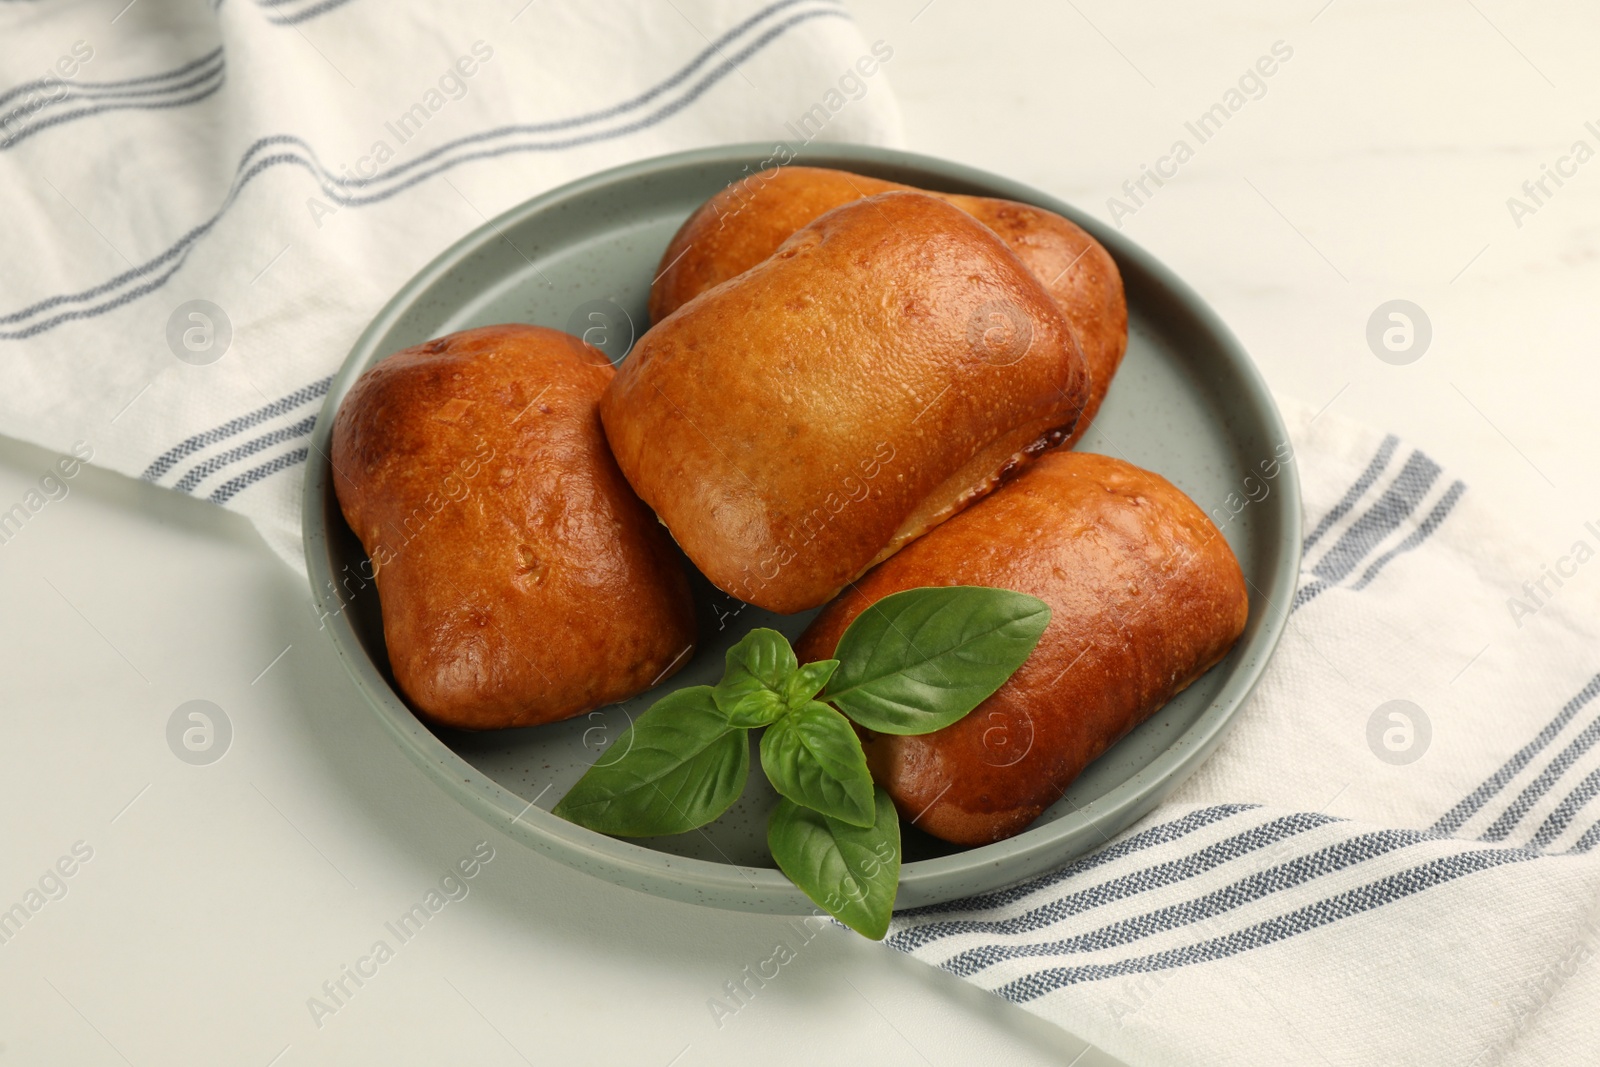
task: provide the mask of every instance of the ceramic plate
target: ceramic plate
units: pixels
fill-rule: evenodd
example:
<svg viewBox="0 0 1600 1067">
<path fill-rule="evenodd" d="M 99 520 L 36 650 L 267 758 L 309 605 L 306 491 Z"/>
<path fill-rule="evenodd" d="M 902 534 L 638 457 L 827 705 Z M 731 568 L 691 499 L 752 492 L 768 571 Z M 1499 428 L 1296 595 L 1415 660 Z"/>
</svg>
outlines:
<svg viewBox="0 0 1600 1067">
<path fill-rule="evenodd" d="M 671 155 L 604 172 L 534 198 L 465 236 L 412 279 L 368 326 L 335 378 L 316 426 L 304 497 L 305 548 L 312 586 L 330 638 L 364 697 L 406 752 L 453 798 L 502 831 L 565 863 L 620 885 L 670 898 L 732 909 L 797 914 L 813 910 L 806 897 L 769 864 L 763 827 L 775 797 L 758 772 L 736 807 L 704 830 L 670 838 L 624 841 L 559 820 L 548 811 L 641 710 L 672 688 L 716 682 L 726 649 L 750 628 L 769 625 L 794 638 L 815 612 L 779 617 L 731 599 L 695 576 L 701 643 L 691 662 L 661 687 L 561 724 L 483 734 L 434 729 L 415 717 L 388 672 L 376 590 L 358 580 L 365 554 L 339 514 L 327 456 L 334 413 L 359 374 L 390 352 L 453 331 L 502 322 L 528 322 L 582 334 L 619 361 L 647 324 L 645 302 L 663 250 L 682 221 L 716 190 L 760 168 L 771 147 L 747 144 Z M 1197 767 L 1218 744 L 1280 638 L 1299 566 L 1299 483 L 1292 462 L 1262 469 L 1288 440 L 1270 395 L 1242 347 L 1196 294 L 1149 255 L 1093 218 L 1028 187 L 960 165 L 901 152 L 860 146 L 820 145 L 805 150 L 797 163 L 841 168 L 930 189 L 1009 198 L 1056 211 L 1087 229 L 1109 249 L 1124 275 L 1130 314 L 1129 351 L 1099 416 L 1079 448 L 1115 455 L 1164 475 L 1213 515 L 1242 564 L 1251 592 L 1250 624 L 1228 657 L 1095 762 L 1030 830 L 1004 842 L 964 850 L 906 828 L 899 907 L 941 902 L 1026 879 L 1090 850 L 1147 813 Z"/>
</svg>

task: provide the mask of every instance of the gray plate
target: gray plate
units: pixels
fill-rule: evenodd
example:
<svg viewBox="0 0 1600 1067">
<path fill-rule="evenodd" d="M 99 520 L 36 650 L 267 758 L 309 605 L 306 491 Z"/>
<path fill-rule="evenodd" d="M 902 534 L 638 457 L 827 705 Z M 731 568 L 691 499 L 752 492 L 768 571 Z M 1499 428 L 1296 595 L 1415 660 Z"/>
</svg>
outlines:
<svg viewBox="0 0 1600 1067">
<path fill-rule="evenodd" d="M 447 793 L 504 832 L 575 868 L 640 891 L 724 908 L 789 914 L 810 913 L 812 904 L 769 863 L 763 826 L 775 798 L 758 772 L 736 808 L 702 832 L 638 842 L 608 838 L 558 819 L 548 811 L 640 711 L 672 688 L 716 681 L 726 648 L 751 627 L 767 625 L 796 637 L 814 613 L 778 617 L 724 596 L 695 575 L 702 642 L 691 663 L 659 689 L 564 723 L 488 734 L 459 733 L 423 725 L 399 695 L 388 671 L 376 590 L 358 580 L 365 554 L 338 512 L 327 459 L 334 412 L 362 370 L 392 351 L 453 331 L 500 322 L 527 322 L 583 333 L 619 360 L 646 321 L 645 302 L 663 248 L 686 216 L 722 186 L 760 168 L 767 146 L 742 145 L 671 155 L 603 172 L 530 200 L 464 237 L 408 282 L 366 329 L 335 378 L 316 425 L 303 498 L 305 547 L 313 592 L 339 655 L 366 699 L 405 750 Z M 1097 221 L 1028 187 L 963 166 L 912 154 L 859 146 L 817 145 L 798 162 L 846 169 L 933 189 L 1026 201 L 1067 216 L 1095 235 L 1113 254 L 1125 278 L 1131 321 L 1128 355 L 1094 426 L 1079 447 L 1115 455 L 1164 475 L 1215 516 L 1242 565 L 1253 595 L 1245 634 L 1226 659 L 1093 764 L 1033 827 L 1009 841 L 963 850 L 906 828 L 899 907 L 941 902 L 1023 880 L 1090 850 L 1147 813 L 1196 768 L 1217 745 L 1280 637 L 1300 562 L 1299 482 L 1291 461 L 1267 479 L 1259 469 L 1288 438 L 1268 392 L 1238 341 L 1195 294 L 1149 255 Z"/>
</svg>

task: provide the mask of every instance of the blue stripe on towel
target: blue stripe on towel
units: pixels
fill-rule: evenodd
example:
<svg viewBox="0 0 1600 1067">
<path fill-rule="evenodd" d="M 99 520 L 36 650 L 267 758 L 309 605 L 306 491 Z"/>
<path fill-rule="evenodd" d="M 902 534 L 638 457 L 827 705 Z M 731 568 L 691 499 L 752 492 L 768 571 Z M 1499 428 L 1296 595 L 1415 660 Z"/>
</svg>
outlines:
<svg viewBox="0 0 1600 1067">
<path fill-rule="evenodd" d="M 629 124 L 549 142 L 512 144 L 460 155 L 381 192 L 362 197 L 339 192 L 344 186 L 366 187 L 372 180 L 339 178 L 321 165 L 312 150 L 296 137 L 281 135 L 260 139 L 243 153 L 234 182 L 219 209 L 210 219 L 194 227 L 163 253 L 90 289 L 51 297 L 0 317 L 0 325 L 19 323 L 66 304 L 82 304 L 103 297 L 139 278 L 154 274 L 151 280 L 90 307 L 61 312 L 43 320 L 0 333 L 0 340 L 32 337 L 65 322 L 94 318 L 164 285 L 183 264 L 192 246 L 214 228 L 251 180 L 268 169 L 286 163 L 311 172 L 324 196 L 343 206 L 356 206 L 383 201 L 426 179 L 467 162 L 530 151 L 554 151 L 621 137 L 658 124 L 688 106 L 749 58 L 796 25 L 820 17 L 849 18 L 847 11 L 830 3 L 829 7 L 801 12 L 767 29 L 739 52 L 725 59 L 682 95 Z M 695 60 L 645 94 L 610 109 L 536 127 L 511 126 L 461 138 L 381 176 L 385 181 L 459 146 L 536 129 L 566 128 L 637 108 L 688 77 L 713 56 L 723 55 L 722 45 L 774 12 L 800 2 L 825 2 L 829 0 L 781 0 L 757 13 L 710 45 Z M 291 152 L 281 152 L 251 161 L 264 148 L 278 143 L 304 147 L 311 160 Z"/>
<path fill-rule="evenodd" d="M 1291 606 L 1292 612 L 1346 577 L 1418 507 L 1441 472 L 1440 466 L 1424 453 L 1417 451 L 1410 456 L 1392 484 L 1368 510 L 1352 524 L 1310 571 L 1316 578 L 1297 591 Z"/>
<path fill-rule="evenodd" d="M 293 0 L 256 0 L 257 6 L 263 8 L 268 21 L 277 25 L 296 25 L 313 19 L 345 5 L 350 0 L 321 0 L 299 10 L 283 14 L 278 14 L 270 9 L 284 6 Z"/>
<path fill-rule="evenodd" d="M 1531 741 L 1515 754 L 1500 768 L 1436 822 L 1432 828 L 1437 833 L 1452 834 L 1462 826 L 1493 797 L 1533 761 L 1535 756 L 1554 740 L 1583 707 L 1600 692 L 1600 674 L 1596 674 Z"/>
<path fill-rule="evenodd" d="M 1060 988 L 1077 983 L 1174 968 L 1225 958 L 1256 948 L 1263 947 L 1364 912 L 1369 911 L 1479 871 L 1534 858 L 1536 854 L 1521 848 L 1484 848 L 1431 861 L 1240 930 L 1183 947 L 1111 963 L 1048 968 L 1009 982 L 995 991 L 998 995 L 1019 1003 L 1034 1000 Z"/>
<path fill-rule="evenodd" d="M 1224 804 L 1196 810 L 1178 818 L 1140 832 L 1081 858 L 1055 871 L 1012 887 L 955 901 L 909 909 L 897 913 L 897 918 L 913 920 L 931 915 L 983 910 L 1008 905 L 1066 879 L 1078 876 L 1115 859 L 1179 839 L 1213 823 L 1259 806 L 1252 804 Z M 893 943 L 900 934 L 888 938 Z"/>
<path fill-rule="evenodd" d="M 1588 774 L 1572 792 L 1568 794 L 1548 817 L 1530 841 L 1530 847 L 1542 850 L 1563 833 L 1581 809 L 1600 792 L 1600 767 Z"/>
<path fill-rule="evenodd" d="M 1312 569 L 1313 574 L 1329 582 L 1342 581 L 1386 537 L 1417 508 L 1441 472 L 1440 466 L 1424 453 L 1416 450 L 1407 460 L 1392 484 L 1368 510 L 1353 523 Z"/>
<path fill-rule="evenodd" d="M 176 491 L 188 493 L 204 479 L 241 459 L 246 458 L 274 445 L 308 435 L 313 431 L 317 415 L 313 414 L 295 424 L 259 436 L 239 446 L 222 453 L 190 469 L 173 487 Z"/>
<path fill-rule="evenodd" d="M 47 129 L 72 122 L 77 119 L 110 112 L 132 110 L 148 111 L 163 110 L 184 106 L 204 100 L 218 91 L 225 84 L 219 68 L 218 77 L 186 96 L 174 98 L 145 101 L 122 100 L 88 106 L 74 111 L 61 113 L 31 124 L 0 140 L 0 149 L 8 150 L 23 140 Z"/>
<path fill-rule="evenodd" d="M 1387 467 L 1399 445 L 1399 439 L 1392 433 L 1384 437 L 1370 464 L 1351 486 L 1338 504 L 1326 514 L 1303 543 L 1303 552 L 1307 552 L 1329 529 L 1347 514 Z"/>
<path fill-rule="evenodd" d="M 1359 580 L 1349 587 L 1353 591 L 1364 589 L 1396 556 L 1413 550 L 1430 537 L 1448 516 L 1466 490 L 1466 484 L 1457 479 L 1449 487 L 1445 494 L 1418 527 L 1400 543 L 1386 552 L 1370 565 Z"/>
<path fill-rule="evenodd" d="M 1254 874 L 1212 892 L 1067 938 L 1039 943 L 983 946 L 963 951 L 940 965 L 965 978 L 1008 959 L 1102 951 L 1217 917 L 1275 894 L 1308 883 L 1325 875 L 1352 868 L 1428 839 L 1429 835 L 1414 830 L 1386 830 L 1360 835 L 1293 859 Z"/>
<path fill-rule="evenodd" d="M 0 107 L 29 92 L 53 88 L 63 88 L 69 91 L 98 96 L 116 96 L 122 94 L 117 91 L 134 87 L 151 86 L 178 78 L 200 67 L 208 65 L 223 56 L 223 49 L 219 46 L 208 53 L 166 72 L 134 78 L 100 82 L 40 79 L 18 85 L 0 94 Z M 153 91 L 166 91 L 162 88 Z"/>
<path fill-rule="evenodd" d="M 1528 812 L 1573 765 L 1583 755 L 1600 739 L 1600 718 L 1595 718 L 1521 791 L 1482 836 L 1483 841 L 1503 841 L 1522 820 Z"/>
<path fill-rule="evenodd" d="M 270 419 L 287 413 L 326 394 L 332 382 L 332 375 L 303 387 L 246 415 L 237 417 L 206 431 L 193 435 L 161 455 L 140 475 L 141 480 L 156 481 L 185 457 Z"/>
<path fill-rule="evenodd" d="M 1035 932 L 1074 916 L 1151 890 L 1178 884 L 1232 861 L 1307 830 L 1339 821 L 1319 813 L 1294 813 L 1260 825 L 1189 854 L 1129 873 L 1049 901 L 1017 917 L 989 920 L 961 920 L 930 923 L 897 933 L 890 941 L 897 948 L 908 952 L 945 937 L 969 934 L 1015 935 Z"/>
<path fill-rule="evenodd" d="M 158 110 L 181 106 L 203 99 L 217 91 L 223 83 L 225 62 L 221 46 L 202 56 L 163 73 L 136 78 L 104 82 L 76 81 L 34 81 L 0 94 L 0 107 L 30 92 L 52 89 L 58 93 L 31 103 L 21 104 L 0 115 L 0 131 L 4 132 L 0 148 L 9 148 L 40 131 L 89 116 L 117 110 Z M 59 111 L 61 105 L 84 104 L 72 111 Z M 49 109 L 58 109 L 58 113 L 39 118 Z"/>
<path fill-rule="evenodd" d="M 1583 853 L 1588 851 L 1600 842 L 1600 821 L 1593 825 L 1580 837 L 1571 850 L 1575 853 Z"/>
<path fill-rule="evenodd" d="M 223 504 L 240 491 L 271 474 L 297 466 L 305 461 L 309 452 L 308 447 L 300 447 L 292 452 L 284 454 L 226 482 L 212 493 L 209 498 L 214 503 Z"/>
</svg>

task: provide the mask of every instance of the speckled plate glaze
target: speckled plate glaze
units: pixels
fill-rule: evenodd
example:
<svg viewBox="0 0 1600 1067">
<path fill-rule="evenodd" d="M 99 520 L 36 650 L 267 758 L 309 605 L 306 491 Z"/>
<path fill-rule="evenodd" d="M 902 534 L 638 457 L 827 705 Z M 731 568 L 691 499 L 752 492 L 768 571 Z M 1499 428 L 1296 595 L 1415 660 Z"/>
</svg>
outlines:
<svg viewBox="0 0 1600 1067">
<path fill-rule="evenodd" d="M 328 459 L 333 415 L 359 374 L 389 352 L 456 330 L 502 322 L 527 322 L 583 333 L 619 360 L 646 323 L 646 300 L 663 249 L 682 221 L 711 194 L 772 158 L 770 145 L 739 145 L 671 155 L 606 171 L 534 198 L 465 236 L 412 279 L 370 323 L 335 378 L 316 425 L 304 492 L 305 549 L 311 582 L 328 634 L 361 693 L 409 756 L 453 798 L 505 833 L 577 869 L 645 893 L 730 909 L 789 914 L 810 913 L 813 905 L 772 866 L 766 854 L 764 824 L 775 797 L 758 772 L 736 808 L 702 831 L 663 839 L 616 840 L 565 822 L 548 811 L 590 764 L 603 755 L 633 717 L 670 689 L 716 681 L 726 649 L 751 627 L 767 625 L 796 637 L 814 613 L 777 617 L 722 595 L 696 575 L 701 644 L 688 666 L 656 690 L 560 724 L 480 735 L 434 729 L 419 720 L 396 690 L 387 666 L 376 590 L 359 579 L 366 556 L 338 512 Z M 1250 624 L 1228 657 L 1092 765 L 1033 827 L 1010 840 L 967 850 L 906 829 L 899 907 L 942 902 L 1027 879 L 1094 848 L 1150 811 L 1212 752 L 1260 675 L 1283 630 L 1300 559 L 1300 498 L 1294 463 L 1279 461 L 1288 438 L 1267 389 L 1240 344 L 1198 296 L 1152 257 L 1095 219 L 1028 187 L 974 169 L 923 156 L 863 146 L 816 145 L 795 162 L 846 169 L 926 188 L 1024 201 L 1058 212 L 1087 229 L 1109 249 L 1124 274 L 1130 311 L 1129 351 L 1096 422 L 1079 448 L 1116 455 L 1166 476 L 1214 516 L 1241 562 L 1251 590 Z"/>
</svg>

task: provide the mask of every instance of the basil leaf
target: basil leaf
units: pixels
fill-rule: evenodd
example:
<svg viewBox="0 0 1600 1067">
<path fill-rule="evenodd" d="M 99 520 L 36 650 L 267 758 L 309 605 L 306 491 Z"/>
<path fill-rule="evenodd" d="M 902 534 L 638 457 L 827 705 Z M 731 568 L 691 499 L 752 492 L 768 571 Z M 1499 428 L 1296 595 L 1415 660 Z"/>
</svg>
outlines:
<svg viewBox="0 0 1600 1067">
<path fill-rule="evenodd" d="M 959 720 L 1003 684 L 1030 655 L 1052 616 L 1048 605 L 1032 596 L 1000 589 L 956 586 L 906 590 L 880 599 L 860 614 L 845 631 L 834 654 L 841 662 L 821 699 L 834 703 L 855 722 L 880 734 L 927 734 Z"/>
<path fill-rule="evenodd" d="M 749 727 L 766 725 L 776 720 L 787 708 L 784 698 L 787 684 L 798 668 L 798 662 L 788 640 L 774 629 L 758 628 L 749 632 L 727 652 L 724 676 L 713 691 L 716 704 L 734 725 Z"/>
<path fill-rule="evenodd" d="M 681 689 L 659 700 L 618 737 L 613 748 L 623 754 L 615 759 L 604 757 L 586 772 L 553 810 L 555 814 L 593 830 L 619 836 L 651 836 L 685 832 L 715 820 L 741 796 L 750 769 L 747 730 L 730 725 L 726 715 L 713 703 L 711 686 L 698 686 Z"/>
<path fill-rule="evenodd" d="M 813 901 L 851 929 L 877 941 L 886 935 L 897 890 L 900 866 L 900 832 L 898 816 L 886 791 L 879 786 L 875 791 L 875 821 L 870 828 L 855 827 L 782 798 L 768 822 L 768 846 L 783 873 Z"/>
<path fill-rule="evenodd" d="M 828 682 L 838 666 L 838 661 L 832 659 L 817 661 L 803 665 L 789 678 L 785 686 L 784 699 L 789 710 L 797 709 L 809 703 Z"/>
<path fill-rule="evenodd" d="M 825 704 L 812 701 L 801 708 L 787 713 L 766 729 L 760 746 L 762 768 L 776 791 L 796 803 L 860 827 L 870 827 L 874 822 L 873 785 L 859 738 L 845 716 Z"/>
</svg>

